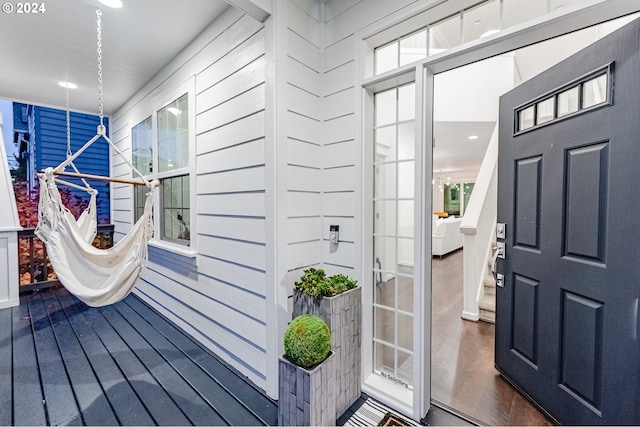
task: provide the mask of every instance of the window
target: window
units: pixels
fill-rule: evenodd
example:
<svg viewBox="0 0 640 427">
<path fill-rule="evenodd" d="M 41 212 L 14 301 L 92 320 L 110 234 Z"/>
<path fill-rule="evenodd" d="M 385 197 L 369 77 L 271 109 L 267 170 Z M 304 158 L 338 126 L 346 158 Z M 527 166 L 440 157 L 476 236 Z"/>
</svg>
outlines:
<svg viewBox="0 0 640 427">
<path fill-rule="evenodd" d="M 424 23 L 397 38 L 395 34 L 373 46 L 373 70 L 374 76 L 445 51 L 466 43 L 492 35 L 504 29 L 535 19 L 562 9 L 588 3 L 584 0 L 481 0 L 466 9 L 462 7 L 455 13 L 448 16 L 434 17 L 425 12 L 420 22 Z M 465 4 L 472 3 L 471 1 L 459 2 Z"/>
<path fill-rule="evenodd" d="M 573 115 L 582 113 L 612 103 L 611 96 L 612 90 L 610 77 L 613 71 L 613 63 L 605 67 L 539 97 L 516 109 L 515 112 L 516 116 L 514 133 L 516 134 L 536 128 L 543 125 L 549 124 Z"/>
<path fill-rule="evenodd" d="M 155 113 L 132 128 L 132 159 L 135 167 L 149 179 L 159 179 L 160 189 L 155 211 L 156 236 L 163 241 L 189 246 L 191 241 L 190 176 L 189 172 L 190 160 L 190 141 L 189 93 L 186 93 L 158 109 Z M 147 191 L 146 187 L 137 186 L 134 191 L 134 216 L 136 220 L 143 214 Z"/>
</svg>

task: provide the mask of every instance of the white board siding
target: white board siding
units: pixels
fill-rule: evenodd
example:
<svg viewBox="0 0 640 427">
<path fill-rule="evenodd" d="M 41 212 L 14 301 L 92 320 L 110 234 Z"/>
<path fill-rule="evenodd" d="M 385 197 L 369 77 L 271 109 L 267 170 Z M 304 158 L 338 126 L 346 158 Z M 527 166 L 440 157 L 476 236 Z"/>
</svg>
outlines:
<svg viewBox="0 0 640 427">
<path fill-rule="evenodd" d="M 195 184 L 193 209 L 196 216 L 192 237 L 199 252 L 193 259 L 161 248 L 161 257 L 153 256 L 143 274 L 136 292 L 254 382 L 258 387 L 267 388 L 267 309 L 266 259 L 265 200 L 265 30 L 262 24 L 234 9 L 230 8 L 137 94 L 112 118 L 112 129 L 116 129 L 120 148 L 130 156 L 131 127 L 163 106 L 163 100 L 190 79 L 194 79 L 195 103 L 194 147 L 189 147 L 196 160 L 191 169 Z M 116 226 L 119 231 L 130 227 L 133 191 L 124 187 L 113 190 L 113 203 L 117 219 L 129 222 Z M 124 164 L 114 163 L 113 174 L 132 175 Z"/>
<path fill-rule="evenodd" d="M 289 218 L 296 217 L 307 217 L 320 216 L 322 206 L 321 203 L 321 197 L 320 193 L 290 191 L 287 195 L 287 207 L 286 205 L 287 215 Z"/>
<path fill-rule="evenodd" d="M 314 45 L 298 34 L 292 31 L 287 31 L 287 40 L 288 50 L 296 55 L 295 60 L 305 65 L 312 70 L 314 70 L 319 73 L 322 72 L 322 53 L 319 47 Z"/>
<path fill-rule="evenodd" d="M 324 74 L 324 90 L 326 95 L 333 94 L 355 85 L 356 76 L 355 69 L 355 61 L 350 61 L 334 68 Z"/>
<path fill-rule="evenodd" d="M 289 84 L 298 88 L 302 88 L 312 94 L 317 98 L 321 94 L 320 77 L 319 71 L 314 69 L 300 61 L 305 58 L 300 59 L 289 57 L 287 59 L 287 69 L 290 75 Z M 317 115 L 313 115 L 312 117 L 317 117 Z"/>
<path fill-rule="evenodd" d="M 322 152 L 322 161 L 325 168 L 332 168 L 344 166 L 353 166 L 356 160 L 355 145 L 353 140 L 348 140 L 324 145 Z"/>
<path fill-rule="evenodd" d="M 324 192 L 324 215 L 329 216 L 339 216 L 350 217 L 354 216 L 355 198 L 353 191 L 347 191 L 343 192 Z"/>
<path fill-rule="evenodd" d="M 308 242 L 292 243 L 288 245 L 287 258 L 290 267 L 289 271 L 293 271 L 318 264 L 318 255 L 322 248 L 322 241 L 312 241 Z M 293 275 L 294 281 L 302 275 L 302 270 Z M 292 293 L 293 288 L 289 288 L 289 292 Z"/>
<path fill-rule="evenodd" d="M 286 91 L 286 95 L 288 99 L 288 106 L 289 110 L 296 113 L 310 118 L 314 120 L 319 121 L 321 114 L 321 108 L 320 97 L 311 93 L 306 90 L 292 84 L 288 84 Z"/>
<path fill-rule="evenodd" d="M 265 218 L 265 206 L 264 208 L 265 197 L 264 193 L 255 193 L 224 194 L 206 195 L 198 195 L 197 200 L 197 206 L 198 214 L 219 215 L 227 216 L 254 217 Z"/>
<path fill-rule="evenodd" d="M 320 47 L 322 42 L 322 30 L 319 19 L 319 16 L 313 16 L 305 11 L 303 8 L 298 5 L 298 1 L 289 1 L 287 9 L 286 23 L 288 28 L 315 46 Z"/>
<path fill-rule="evenodd" d="M 321 186 L 321 172 L 319 169 L 292 165 L 287 165 L 287 178 L 289 185 L 289 191 L 305 191 L 320 192 Z"/>
<path fill-rule="evenodd" d="M 137 294 L 192 335 L 197 338 L 257 384 L 264 383 L 263 373 L 266 367 L 266 363 L 264 351 L 246 340 L 243 335 L 237 333 L 215 320 L 223 317 L 210 306 L 204 306 L 199 310 L 172 295 L 180 293 L 168 283 L 167 278 L 149 270 L 144 273 L 138 284 Z M 199 295 L 195 300 L 206 304 L 209 300 Z M 259 322 L 254 322 L 253 329 L 257 330 L 261 329 Z M 251 360 L 253 364 L 248 364 L 246 360 Z M 247 319 L 243 319 L 243 323 L 247 323 Z"/>
<path fill-rule="evenodd" d="M 242 68 L 204 91 L 198 94 L 197 112 L 199 113 L 215 107 L 239 95 L 248 88 L 252 88 L 264 82 L 264 57 L 262 56 L 245 65 L 238 61 Z"/>
<path fill-rule="evenodd" d="M 323 111 L 325 120 L 329 120 L 335 118 L 354 114 L 355 108 L 355 88 L 351 87 L 324 97 L 324 106 Z"/>
<path fill-rule="evenodd" d="M 247 292 L 264 297 L 264 290 L 265 272 L 218 259 L 205 256 L 200 256 L 198 263 L 198 271 L 202 274 L 221 281 L 232 284 Z M 263 309 L 267 306 L 262 301 Z M 257 301 L 256 304 L 261 304 Z M 258 308 L 261 312 L 263 310 Z"/>
<path fill-rule="evenodd" d="M 323 172 L 323 190 L 326 192 L 353 191 L 353 187 L 355 180 L 355 171 L 353 165 L 330 168 L 325 168 Z"/>
<path fill-rule="evenodd" d="M 203 132 L 196 137 L 196 146 L 197 154 L 203 154 L 257 139 L 264 137 L 264 109 L 253 114 L 251 114 L 240 119 L 214 129 Z"/>
<path fill-rule="evenodd" d="M 265 271 L 264 254 L 265 256 L 265 245 L 257 243 L 205 235 L 199 235 L 199 252 L 200 254 L 234 263 L 263 271 Z"/>
<path fill-rule="evenodd" d="M 260 139 L 226 148 L 221 150 L 210 152 L 197 156 L 196 165 L 199 174 L 204 174 L 244 168 L 250 168 L 264 165 L 265 161 L 264 154 L 264 140 Z M 198 188 L 200 193 L 200 182 Z M 261 187 L 264 189 L 264 182 Z"/>
<path fill-rule="evenodd" d="M 292 242 L 302 242 L 317 241 L 322 229 L 322 222 L 320 216 L 314 217 L 302 217 L 289 219 L 287 226 L 287 234 L 290 238 Z"/>
<path fill-rule="evenodd" d="M 240 217 L 234 216 L 224 216 L 202 215 L 201 213 L 198 217 L 198 227 L 199 233 L 207 235 L 225 238 L 233 238 L 250 242 L 264 244 L 265 242 L 265 220 L 262 218 Z"/>
<path fill-rule="evenodd" d="M 264 55 L 265 51 L 264 36 L 264 29 L 260 28 L 258 31 L 252 34 L 219 60 L 213 63 L 198 74 L 198 78 L 196 84 L 196 93 L 199 95 L 204 91 L 209 89 L 235 72 L 237 72 Z"/>
<path fill-rule="evenodd" d="M 265 102 L 265 98 L 264 83 L 263 83 L 215 107 L 205 111 L 197 116 L 196 125 L 196 135 L 218 127 L 260 111 L 264 110 Z"/>
<path fill-rule="evenodd" d="M 287 139 L 287 164 L 292 165 L 306 166 L 320 169 L 322 163 L 321 150 L 320 145 L 292 139 Z"/>
<path fill-rule="evenodd" d="M 264 166 L 258 166 L 258 167 L 238 169 L 222 172 L 218 172 L 210 173 L 198 176 L 198 186 L 197 190 L 199 195 L 210 194 L 233 193 L 257 191 L 263 191 L 265 176 Z"/>
<path fill-rule="evenodd" d="M 310 118 L 288 110 L 286 114 L 287 124 L 286 132 L 287 137 L 307 142 L 314 143 L 319 145 L 321 141 L 321 123 L 319 120 Z"/>
<path fill-rule="evenodd" d="M 355 62 L 355 57 L 356 47 L 355 36 L 352 34 L 347 37 L 331 44 L 326 45 L 324 50 L 325 66 L 324 71 L 328 72 L 340 66 L 351 62 Z M 358 77 L 354 74 L 353 79 Z M 357 73 L 357 70 L 353 71 Z"/>
</svg>

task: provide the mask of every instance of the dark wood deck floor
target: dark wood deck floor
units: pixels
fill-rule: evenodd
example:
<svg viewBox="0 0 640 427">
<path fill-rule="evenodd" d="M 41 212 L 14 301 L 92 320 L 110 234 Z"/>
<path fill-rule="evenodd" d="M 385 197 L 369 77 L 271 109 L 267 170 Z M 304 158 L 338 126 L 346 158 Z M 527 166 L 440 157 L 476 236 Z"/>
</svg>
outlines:
<svg viewBox="0 0 640 427">
<path fill-rule="evenodd" d="M 21 306 L 0 311 L 0 425 L 277 425 L 277 405 L 228 366 L 186 334 L 135 296 L 131 295 L 122 302 L 102 308 L 90 308 L 70 295 L 63 287 L 21 297 Z"/>
</svg>

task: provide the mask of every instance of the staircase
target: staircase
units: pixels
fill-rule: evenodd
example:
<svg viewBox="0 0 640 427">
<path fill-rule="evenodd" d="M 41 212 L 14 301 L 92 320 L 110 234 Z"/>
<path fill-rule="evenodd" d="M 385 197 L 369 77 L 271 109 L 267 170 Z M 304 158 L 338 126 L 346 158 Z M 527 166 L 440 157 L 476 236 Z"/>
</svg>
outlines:
<svg viewBox="0 0 640 427">
<path fill-rule="evenodd" d="M 493 274 L 493 257 L 488 257 L 485 269 L 485 275 L 483 281 L 483 296 L 479 302 L 479 312 L 480 320 L 490 323 L 495 323 L 496 292 L 496 283 Z M 495 247 L 495 242 L 492 242 L 492 248 Z M 489 253 L 493 254 L 493 250 Z"/>
</svg>

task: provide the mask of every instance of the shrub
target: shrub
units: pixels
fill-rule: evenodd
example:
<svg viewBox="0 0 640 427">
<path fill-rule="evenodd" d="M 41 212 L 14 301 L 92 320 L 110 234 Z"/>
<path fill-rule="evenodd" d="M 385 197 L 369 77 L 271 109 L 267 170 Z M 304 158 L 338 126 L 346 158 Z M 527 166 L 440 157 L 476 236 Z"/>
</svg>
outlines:
<svg viewBox="0 0 640 427">
<path fill-rule="evenodd" d="M 357 282 L 344 275 L 340 274 L 328 277 L 323 269 L 308 268 L 304 270 L 300 280 L 295 282 L 296 289 L 314 298 L 334 296 L 351 289 L 357 287 Z"/>
<path fill-rule="evenodd" d="M 306 369 L 308 369 L 322 362 L 328 356 L 331 349 L 331 332 L 325 321 L 316 315 L 306 314 L 297 317 L 291 322 L 284 335 L 284 349 L 285 357 L 293 363 Z"/>
</svg>

